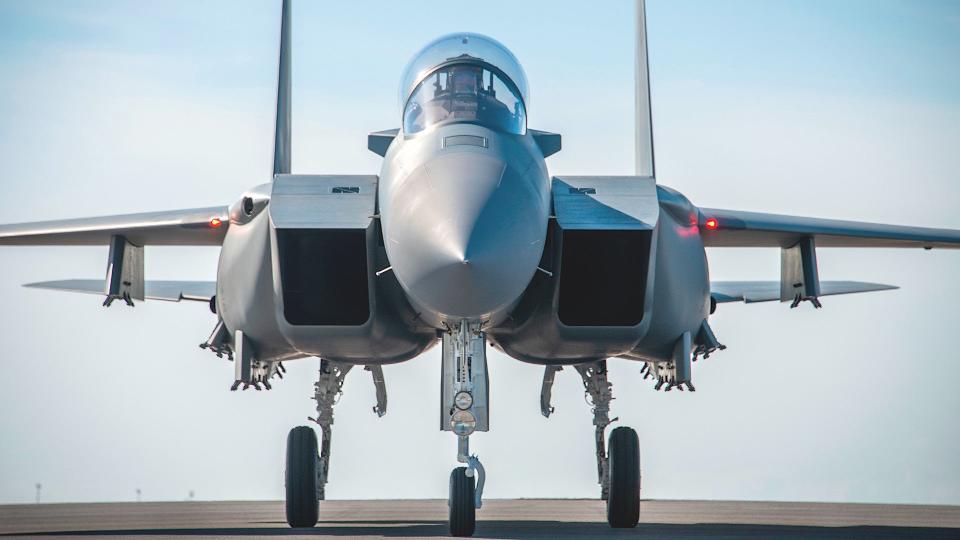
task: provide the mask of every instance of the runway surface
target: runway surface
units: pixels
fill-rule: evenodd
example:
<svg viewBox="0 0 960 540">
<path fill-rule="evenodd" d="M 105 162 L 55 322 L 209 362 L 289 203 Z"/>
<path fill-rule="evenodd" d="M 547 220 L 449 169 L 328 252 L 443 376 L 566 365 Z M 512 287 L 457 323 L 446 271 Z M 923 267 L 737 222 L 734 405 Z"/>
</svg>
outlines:
<svg viewBox="0 0 960 540">
<path fill-rule="evenodd" d="M 606 524 L 604 503 L 596 500 L 489 500 L 478 513 L 477 538 L 525 539 L 530 538 L 617 538 L 628 537 L 670 539 L 755 538 L 873 539 L 877 538 L 960 539 L 960 506 L 942 506 L 712 501 L 642 501 L 640 526 L 632 530 L 612 530 Z M 313 529 L 289 529 L 285 523 L 283 502 L 190 502 L 12 505 L 0 506 L 0 538 L 81 537 L 217 538 L 271 536 L 295 538 L 435 538 L 447 535 L 447 508 L 444 500 L 408 500 L 400 501 L 323 501 L 319 525 Z"/>
</svg>

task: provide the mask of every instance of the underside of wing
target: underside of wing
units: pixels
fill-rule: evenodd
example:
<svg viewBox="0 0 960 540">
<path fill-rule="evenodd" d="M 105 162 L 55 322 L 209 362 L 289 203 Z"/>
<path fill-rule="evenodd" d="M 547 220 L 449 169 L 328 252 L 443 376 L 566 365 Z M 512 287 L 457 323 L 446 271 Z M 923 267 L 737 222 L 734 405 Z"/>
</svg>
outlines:
<svg viewBox="0 0 960 540">
<path fill-rule="evenodd" d="M 781 300 L 781 281 L 715 281 L 710 284 L 712 298 L 718 303 L 740 302 L 751 303 Z M 898 289 L 898 287 L 890 285 L 873 283 L 850 281 L 820 281 L 820 296 L 826 296 Z"/>
<path fill-rule="evenodd" d="M 92 245 L 109 245 L 113 236 L 122 236 L 131 244 L 137 246 L 153 245 L 214 246 L 221 245 L 229 223 L 227 206 L 87 218 L 4 225 L 0 225 L 0 245 L 73 245 L 77 246 Z"/>
<path fill-rule="evenodd" d="M 209 302 L 216 293 L 216 282 L 208 281 L 183 281 L 149 280 L 145 282 L 145 299 L 178 302 L 182 300 Z M 90 279 L 71 279 L 67 280 L 52 281 L 24 284 L 25 287 L 78 293 L 93 294 L 102 296 L 106 294 L 106 280 Z"/>
<path fill-rule="evenodd" d="M 891 225 L 771 214 L 719 209 L 700 208 L 699 226 L 704 245 L 708 247 L 774 247 L 789 248 L 805 238 L 813 238 L 817 247 L 870 247 L 893 248 L 931 248 L 960 249 L 960 230 Z"/>
</svg>

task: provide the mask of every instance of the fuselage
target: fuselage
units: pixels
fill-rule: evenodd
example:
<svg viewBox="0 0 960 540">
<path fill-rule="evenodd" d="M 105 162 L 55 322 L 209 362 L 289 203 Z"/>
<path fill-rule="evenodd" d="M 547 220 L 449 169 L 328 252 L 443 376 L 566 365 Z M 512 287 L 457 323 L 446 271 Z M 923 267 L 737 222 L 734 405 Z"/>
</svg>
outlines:
<svg viewBox="0 0 960 540">
<path fill-rule="evenodd" d="M 406 361 L 437 343 L 438 336 L 465 323 L 483 330 L 489 342 L 516 359 L 541 364 L 571 364 L 617 356 L 641 360 L 670 358 L 678 335 L 697 332 L 709 312 L 709 290 L 704 247 L 695 225 L 695 208 L 681 195 L 661 187 L 648 177 L 585 177 L 551 178 L 544 157 L 559 149 L 559 135 L 552 148 L 541 133 L 527 129 L 527 84 L 520 64 L 502 45 L 481 35 L 457 34 L 436 39 L 412 60 L 401 83 L 401 127 L 377 150 L 384 158 L 379 177 L 286 175 L 253 190 L 231 210 L 231 226 L 222 246 L 216 308 L 230 332 L 241 330 L 263 360 L 315 356 L 351 363 L 378 364 Z"/>
<path fill-rule="evenodd" d="M 392 269 L 409 300 L 427 321 L 438 328 L 453 327 L 460 321 L 482 322 L 484 326 L 497 325 L 514 307 L 533 276 L 544 250 L 550 207 L 550 183 L 542 154 L 530 135 L 501 133 L 475 123 L 452 123 L 410 136 L 399 136 L 385 156 L 378 189 L 383 238 Z"/>
</svg>

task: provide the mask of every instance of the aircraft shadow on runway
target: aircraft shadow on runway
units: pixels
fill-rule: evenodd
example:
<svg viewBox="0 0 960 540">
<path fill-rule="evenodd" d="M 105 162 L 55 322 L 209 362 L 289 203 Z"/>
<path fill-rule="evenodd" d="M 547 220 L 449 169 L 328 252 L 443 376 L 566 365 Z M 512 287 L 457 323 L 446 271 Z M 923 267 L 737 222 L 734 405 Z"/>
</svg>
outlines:
<svg viewBox="0 0 960 540">
<path fill-rule="evenodd" d="M 960 538 L 960 529 L 923 527 L 867 526 L 833 527 L 743 524 L 641 524 L 635 529 L 612 530 L 603 522 L 519 521 L 478 521 L 475 538 L 496 538 L 514 540 L 538 538 L 619 538 L 624 536 L 654 538 L 666 540 L 697 539 L 716 537 L 729 538 L 802 538 L 825 539 L 955 539 Z M 71 531 L 55 530 L 26 533 L 4 533 L 0 537 L 87 536 L 177 536 L 234 537 L 260 536 L 375 537 L 443 537 L 448 535 L 447 523 L 440 521 L 340 521 L 323 524 L 311 529 L 294 529 L 286 527 L 214 528 L 177 528 L 121 529 Z"/>
</svg>

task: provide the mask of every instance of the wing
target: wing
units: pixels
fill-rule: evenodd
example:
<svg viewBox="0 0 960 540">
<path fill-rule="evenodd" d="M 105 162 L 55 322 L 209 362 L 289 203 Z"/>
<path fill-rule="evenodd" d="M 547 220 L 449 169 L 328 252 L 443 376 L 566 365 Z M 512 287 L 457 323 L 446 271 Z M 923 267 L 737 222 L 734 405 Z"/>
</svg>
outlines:
<svg viewBox="0 0 960 540">
<path fill-rule="evenodd" d="M 177 302 L 184 300 L 209 302 L 216 293 L 216 282 L 200 281 L 175 281 L 154 280 L 145 282 L 145 299 Z M 80 293 L 93 294 L 102 296 L 106 294 L 106 280 L 90 279 L 73 279 L 71 280 L 51 281 L 25 284 L 24 287 Z"/>
<path fill-rule="evenodd" d="M 154 245 L 173 245 L 192 246 L 221 245 L 229 224 L 228 207 L 211 207 L 193 209 L 40 222 L 6 225 L 0 225 L 0 245 L 109 245 L 113 236 L 122 236 L 134 246 Z"/>
<path fill-rule="evenodd" d="M 774 301 L 781 300 L 781 281 L 717 281 L 710 283 L 711 295 L 716 303 L 742 302 L 747 303 Z M 820 281 L 820 296 L 847 294 L 898 289 L 898 287 L 890 285 L 850 281 Z"/>
<path fill-rule="evenodd" d="M 788 248 L 796 244 L 802 239 L 812 237 L 817 247 L 844 247 L 931 248 L 960 249 L 960 230 L 928 228 L 868 223 L 718 209 L 700 208 L 699 226 L 704 245 L 708 247 L 775 247 Z"/>
</svg>

